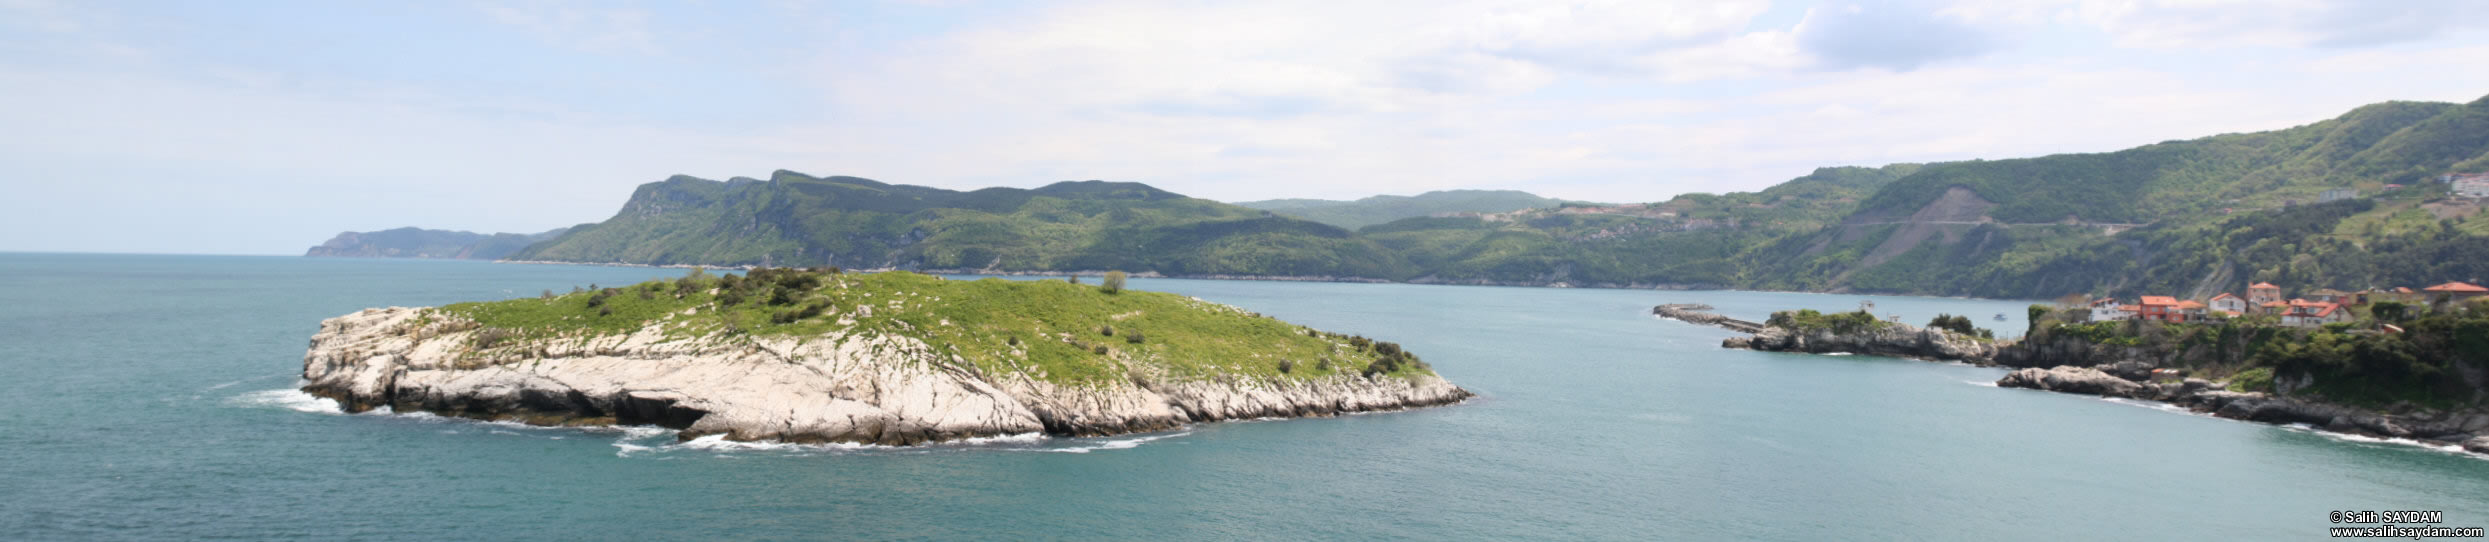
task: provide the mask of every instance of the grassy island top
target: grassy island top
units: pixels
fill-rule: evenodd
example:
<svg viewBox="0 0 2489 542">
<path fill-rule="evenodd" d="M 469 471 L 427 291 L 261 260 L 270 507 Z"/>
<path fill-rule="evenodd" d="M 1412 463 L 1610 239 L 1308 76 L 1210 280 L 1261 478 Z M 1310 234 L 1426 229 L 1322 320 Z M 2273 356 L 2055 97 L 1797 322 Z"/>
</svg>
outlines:
<svg viewBox="0 0 2489 542">
<path fill-rule="evenodd" d="M 623 287 L 578 289 L 566 295 L 452 304 L 432 310 L 473 321 L 480 329 L 470 338 L 479 354 L 505 359 L 533 343 L 626 334 L 654 326 L 681 340 L 748 340 L 753 337 L 824 337 L 883 334 L 911 337 L 962 360 L 989 376 L 1021 371 L 1058 384 L 1105 382 L 1125 378 L 1127 366 L 1154 366 L 1185 378 L 1225 375 L 1307 379 L 1343 374 L 1390 375 L 1432 374 L 1430 366 L 1394 343 L 1314 330 L 1229 306 L 1173 294 L 1124 290 L 1095 286 L 1052 280 L 1020 281 L 991 278 L 964 282 L 908 272 L 844 273 L 834 269 L 763 269 L 714 277 L 699 270 L 679 279 L 651 281 Z"/>
</svg>

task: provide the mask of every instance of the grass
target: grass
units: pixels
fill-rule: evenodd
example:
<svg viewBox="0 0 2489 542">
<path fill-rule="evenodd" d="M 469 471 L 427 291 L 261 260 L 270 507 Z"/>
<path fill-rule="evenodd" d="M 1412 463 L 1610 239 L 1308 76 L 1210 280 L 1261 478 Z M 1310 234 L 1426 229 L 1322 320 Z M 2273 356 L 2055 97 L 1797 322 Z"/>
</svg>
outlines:
<svg viewBox="0 0 2489 542">
<path fill-rule="evenodd" d="M 914 338 L 988 375 L 1022 372 L 1057 384 L 1094 384 L 1122 379 L 1138 368 L 1154 368 L 1176 377 L 1205 378 L 1228 376 L 1304 379 L 1359 373 L 1386 356 L 1380 343 L 1314 330 L 1236 308 L 1167 293 L 1126 290 L 1116 294 L 1057 280 L 1023 281 L 992 279 L 957 281 L 913 273 L 817 273 L 770 270 L 766 279 L 711 277 L 651 282 L 552 297 L 455 304 L 436 309 L 502 332 L 502 347 L 524 352 L 530 342 L 628 334 L 654 325 L 675 339 L 754 337 L 830 338 L 884 333 Z M 1431 374 L 1423 363 L 1393 363 L 1386 375 Z M 782 286 L 808 281 L 816 284 L 777 295 Z M 738 303 L 725 303 L 739 291 L 751 292 Z"/>
</svg>

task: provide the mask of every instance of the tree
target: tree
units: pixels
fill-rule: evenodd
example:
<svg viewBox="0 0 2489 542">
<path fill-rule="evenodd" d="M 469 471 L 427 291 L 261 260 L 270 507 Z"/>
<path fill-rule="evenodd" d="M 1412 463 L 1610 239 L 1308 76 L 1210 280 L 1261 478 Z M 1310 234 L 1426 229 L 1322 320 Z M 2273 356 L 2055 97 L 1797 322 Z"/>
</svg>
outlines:
<svg viewBox="0 0 2489 542">
<path fill-rule="evenodd" d="M 1110 271 L 1106 273 L 1101 281 L 1101 290 L 1109 294 L 1118 294 L 1124 289 L 1127 277 L 1126 273 L 1119 271 Z"/>
<path fill-rule="evenodd" d="M 2385 301 L 2376 303 L 2371 306 L 2371 313 L 2377 320 L 2387 322 L 2397 322 L 2404 319 L 2408 311 L 2408 306 L 2400 302 Z"/>
</svg>

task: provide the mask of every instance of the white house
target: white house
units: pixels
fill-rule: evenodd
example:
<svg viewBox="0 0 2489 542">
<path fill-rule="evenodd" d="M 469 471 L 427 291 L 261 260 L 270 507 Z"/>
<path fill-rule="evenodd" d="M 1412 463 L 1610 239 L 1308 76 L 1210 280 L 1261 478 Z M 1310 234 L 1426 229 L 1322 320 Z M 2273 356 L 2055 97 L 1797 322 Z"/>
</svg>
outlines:
<svg viewBox="0 0 2489 542">
<path fill-rule="evenodd" d="M 2246 300 L 2226 292 L 2213 297 L 2208 304 L 2212 310 L 2228 313 L 2231 317 L 2246 313 L 2249 306 Z"/>
<path fill-rule="evenodd" d="M 2452 190 L 2457 196 L 2472 198 L 2489 198 L 2489 176 L 2476 176 L 2465 178 L 2458 178 L 2452 182 Z"/>
<path fill-rule="evenodd" d="M 2090 309 L 2091 321 L 2110 321 L 2131 319 L 2135 316 L 2135 311 L 2123 308 L 2112 298 L 2102 298 L 2091 302 Z"/>
</svg>

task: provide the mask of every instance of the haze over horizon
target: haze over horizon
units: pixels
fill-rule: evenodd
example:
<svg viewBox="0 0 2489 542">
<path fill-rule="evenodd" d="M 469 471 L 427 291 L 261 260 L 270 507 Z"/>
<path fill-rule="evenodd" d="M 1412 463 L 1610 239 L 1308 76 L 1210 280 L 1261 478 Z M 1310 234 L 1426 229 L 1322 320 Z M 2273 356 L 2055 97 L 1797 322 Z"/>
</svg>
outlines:
<svg viewBox="0 0 2489 542">
<path fill-rule="evenodd" d="M 0 0 L 0 117 L 14 127 L 1 145 L 0 251 L 295 254 L 337 231 L 410 227 L 527 233 L 608 218 L 638 185 L 681 173 L 720 180 L 783 169 L 963 190 L 1093 179 L 1139 182 L 1209 200 L 1346 199 L 1450 189 L 1514 189 L 1567 200 L 1656 201 L 1681 193 L 1756 190 L 1823 167 L 2108 151 L 2161 141 L 2302 125 L 2387 100 L 2471 101 L 2489 93 L 2489 71 L 2460 68 L 2489 57 L 2489 3 L 2304 1 L 1782 2 L 1369 3 L 945 2 L 690 4 L 595 2 L 348 4 L 305 2 L 122 4 Z"/>
</svg>

